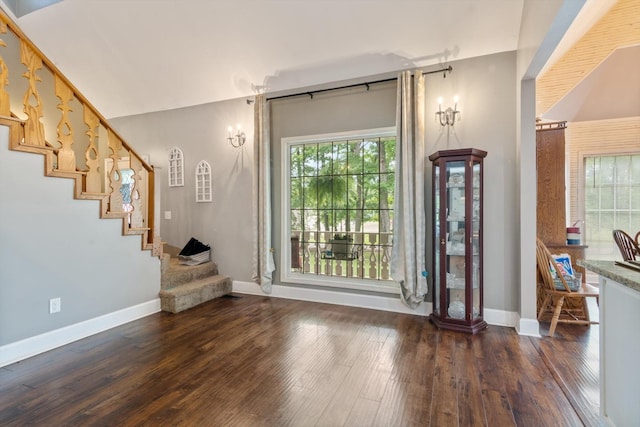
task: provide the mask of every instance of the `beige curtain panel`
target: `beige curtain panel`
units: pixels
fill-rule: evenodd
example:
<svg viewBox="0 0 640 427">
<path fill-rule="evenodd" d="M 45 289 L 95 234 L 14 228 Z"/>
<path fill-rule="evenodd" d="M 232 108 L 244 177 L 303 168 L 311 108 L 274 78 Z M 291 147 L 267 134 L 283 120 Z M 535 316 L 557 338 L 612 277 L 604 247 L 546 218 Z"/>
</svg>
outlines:
<svg viewBox="0 0 640 427">
<path fill-rule="evenodd" d="M 271 221 L 272 215 L 271 192 L 270 149 L 269 105 L 264 94 L 255 96 L 254 111 L 254 150 L 253 203 L 252 207 L 253 213 L 254 237 L 252 280 L 259 284 L 265 293 L 271 293 L 272 287 L 272 274 L 275 269 L 275 264 L 273 255 Z"/>
<path fill-rule="evenodd" d="M 426 276 L 424 178 L 425 144 L 425 86 L 423 74 L 418 70 L 413 77 L 410 71 L 405 71 L 399 74 L 398 83 L 396 121 L 397 132 L 396 143 L 396 155 L 397 159 L 394 209 L 393 240 L 391 259 L 391 276 L 400 285 L 402 301 L 411 308 L 415 308 L 423 301 L 428 291 Z"/>
</svg>

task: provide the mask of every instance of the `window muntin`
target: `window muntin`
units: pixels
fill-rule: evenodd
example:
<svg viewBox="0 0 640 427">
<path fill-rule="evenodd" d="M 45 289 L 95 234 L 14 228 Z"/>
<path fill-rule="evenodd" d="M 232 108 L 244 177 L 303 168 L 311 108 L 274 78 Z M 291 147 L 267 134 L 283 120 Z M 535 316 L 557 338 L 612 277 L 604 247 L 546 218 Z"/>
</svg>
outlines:
<svg viewBox="0 0 640 427">
<path fill-rule="evenodd" d="M 283 251 L 281 280 L 285 282 L 304 283 L 398 293 L 398 287 L 390 279 L 390 264 L 393 216 L 393 199 L 395 180 L 395 128 L 283 139 L 282 153 L 283 213 L 285 221 L 282 234 Z"/>
</svg>

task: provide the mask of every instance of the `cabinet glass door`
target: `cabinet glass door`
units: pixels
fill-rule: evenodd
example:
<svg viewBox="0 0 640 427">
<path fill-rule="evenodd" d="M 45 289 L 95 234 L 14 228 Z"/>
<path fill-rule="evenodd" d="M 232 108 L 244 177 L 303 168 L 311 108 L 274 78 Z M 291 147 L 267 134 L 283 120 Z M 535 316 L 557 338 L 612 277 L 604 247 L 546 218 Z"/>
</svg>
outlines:
<svg viewBox="0 0 640 427">
<path fill-rule="evenodd" d="M 446 277 L 447 297 L 446 304 L 448 317 L 456 319 L 465 319 L 465 279 L 466 275 L 465 248 L 465 200 L 465 185 L 466 181 L 464 161 L 450 161 L 446 163 L 447 173 L 447 179 L 446 183 L 447 191 L 446 201 L 447 205 L 446 218 Z"/>
<path fill-rule="evenodd" d="M 471 224 L 472 232 L 471 246 L 472 254 L 472 273 L 473 303 L 472 317 L 475 319 L 481 316 L 480 308 L 482 305 L 480 287 L 480 267 L 481 263 L 480 256 L 481 243 L 480 238 L 480 220 L 481 216 L 480 191 L 480 162 L 476 160 L 472 164 L 472 220 Z"/>
<path fill-rule="evenodd" d="M 440 166 L 437 162 L 434 166 L 434 181 L 433 183 L 435 196 L 433 201 L 434 205 L 434 240 L 435 244 L 434 259 L 435 265 L 439 266 L 441 261 L 439 246 L 439 243 L 441 239 L 440 214 Z M 436 313 L 440 313 L 440 286 L 434 286 L 433 307 L 433 311 Z M 440 268 L 436 268 L 434 272 L 434 283 L 440 283 Z"/>
</svg>

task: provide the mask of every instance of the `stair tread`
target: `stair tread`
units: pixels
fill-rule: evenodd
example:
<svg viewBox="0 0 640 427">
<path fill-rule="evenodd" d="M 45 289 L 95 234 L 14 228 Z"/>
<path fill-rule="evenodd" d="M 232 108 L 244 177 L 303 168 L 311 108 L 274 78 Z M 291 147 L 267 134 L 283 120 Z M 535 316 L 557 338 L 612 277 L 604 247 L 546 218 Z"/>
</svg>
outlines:
<svg viewBox="0 0 640 427">
<path fill-rule="evenodd" d="M 108 196 L 108 194 L 106 193 L 98 193 L 86 192 L 82 192 L 80 196 L 81 198 L 94 199 L 101 199 Z"/>
<path fill-rule="evenodd" d="M 131 227 L 125 229 L 125 234 L 130 235 L 140 235 L 150 230 L 150 228 L 139 228 Z"/>
<path fill-rule="evenodd" d="M 229 277 L 221 275 L 212 275 L 167 289 L 162 289 L 159 293 L 161 301 L 161 309 L 168 312 L 177 313 L 191 308 L 211 300 L 232 293 L 232 282 Z"/>
</svg>

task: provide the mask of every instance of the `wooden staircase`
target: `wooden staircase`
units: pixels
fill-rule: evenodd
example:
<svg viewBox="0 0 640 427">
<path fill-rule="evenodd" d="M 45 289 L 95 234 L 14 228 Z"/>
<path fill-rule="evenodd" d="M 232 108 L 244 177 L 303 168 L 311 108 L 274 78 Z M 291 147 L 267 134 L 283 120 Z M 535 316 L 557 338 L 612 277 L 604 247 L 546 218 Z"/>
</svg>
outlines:
<svg viewBox="0 0 640 427">
<path fill-rule="evenodd" d="M 181 265 L 176 255 L 180 251 L 167 245 L 162 256 L 161 285 L 160 297 L 161 301 L 161 309 L 168 312 L 177 313 L 196 306 L 205 302 L 232 293 L 232 282 L 230 278 L 219 274 L 217 264 L 212 261 L 193 266 Z"/>
<path fill-rule="evenodd" d="M 141 235 L 143 250 L 151 250 L 154 256 L 162 256 L 162 246 L 154 225 L 154 169 L 113 130 L 107 121 L 33 44 L 4 13 L 0 10 L 0 124 L 9 127 L 9 149 L 44 155 L 44 174 L 48 176 L 74 179 L 74 198 L 79 199 L 100 200 L 100 218 L 114 218 L 122 220 L 122 235 Z M 123 172 L 130 176 L 129 183 L 123 183 Z"/>
</svg>

